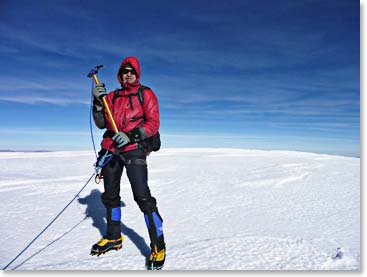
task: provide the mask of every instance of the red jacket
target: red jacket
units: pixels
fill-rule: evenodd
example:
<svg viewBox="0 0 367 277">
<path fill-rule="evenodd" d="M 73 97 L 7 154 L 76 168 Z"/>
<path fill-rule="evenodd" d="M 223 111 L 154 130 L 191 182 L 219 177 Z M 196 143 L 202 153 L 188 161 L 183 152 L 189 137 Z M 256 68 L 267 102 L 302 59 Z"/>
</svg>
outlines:
<svg viewBox="0 0 367 277">
<path fill-rule="evenodd" d="M 145 89 L 143 92 L 144 101 L 142 106 L 137 96 L 131 96 L 133 107 L 132 110 L 130 106 L 129 97 L 116 97 L 113 104 L 114 91 L 109 92 L 106 98 L 106 100 L 110 109 L 118 130 L 126 133 L 138 127 L 142 127 L 148 137 L 152 136 L 158 131 L 160 124 L 159 109 L 157 97 L 151 89 Z M 119 95 L 127 95 L 136 93 L 141 85 L 139 80 L 141 75 L 139 62 L 136 57 L 127 57 L 122 61 L 117 74 L 117 79 L 123 88 L 119 91 Z M 133 67 L 137 74 L 137 78 L 134 84 L 123 83 L 119 73 L 122 67 L 128 63 Z M 101 147 L 114 152 L 116 146 L 111 137 L 107 137 L 102 140 Z M 122 148 L 120 152 L 124 152 L 135 149 L 139 146 L 135 143 L 133 144 L 129 144 Z M 112 124 L 105 110 L 106 129 L 113 131 Z M 134 118 L 142 116 L 145 118 L 144 122 L 140 119 L 135 121 Z"/>
</svg>

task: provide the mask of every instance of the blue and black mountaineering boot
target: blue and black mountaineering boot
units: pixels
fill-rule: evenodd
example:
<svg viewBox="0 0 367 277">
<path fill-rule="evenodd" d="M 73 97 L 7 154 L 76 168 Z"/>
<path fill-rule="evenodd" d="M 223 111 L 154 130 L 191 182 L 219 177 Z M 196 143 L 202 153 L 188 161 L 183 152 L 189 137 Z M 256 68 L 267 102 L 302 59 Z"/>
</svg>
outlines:
<svg viewBox="0 0 367 277">
<path fill-rule="evenodd" d="M 117 250 L 121 249 L 124 239 L 123 235 L 121 233 L 121 210 L 119 206 L 115 208 L 107 208 L 107 230 L 106 235 L 101 238 L 97 243 L 93 245 L 90 254 L 98 256 L 107 252 L 111 250 Z"/>
<path fill-rule="evenodd" d="M 149 234 L 151 241 L 151 253 L 147 265 L 147 270 L 159 270 L 163 268 L 166 256 L 166 250 L 163 233 L 163 221 L 161 217 L 158 212 L 159 211 L 155 211 L 144 215 Z"/>
</svg>

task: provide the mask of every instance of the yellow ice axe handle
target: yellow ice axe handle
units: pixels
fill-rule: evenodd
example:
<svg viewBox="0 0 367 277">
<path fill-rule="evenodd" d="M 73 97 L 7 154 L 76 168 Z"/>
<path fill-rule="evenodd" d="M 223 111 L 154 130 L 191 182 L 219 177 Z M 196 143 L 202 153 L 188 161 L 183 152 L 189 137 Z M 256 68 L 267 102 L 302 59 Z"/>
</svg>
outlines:
<svg viewBox="0 0 367 277">
<path fill-rule="evenodd" d="M 109 108 L 108 104 L 105 98 L 105 96 L 102 97 L 103 104 L 106 110 L 111 123 L 112 123 L 112 126 L 115 133 L 119 132 L 116 125 L 111 112 Z M 99 81 L 96 75 L 97 74 L 93 74 L 93 79 L 94 77 L 95 84 L 99 84 Z"/>
</svg>

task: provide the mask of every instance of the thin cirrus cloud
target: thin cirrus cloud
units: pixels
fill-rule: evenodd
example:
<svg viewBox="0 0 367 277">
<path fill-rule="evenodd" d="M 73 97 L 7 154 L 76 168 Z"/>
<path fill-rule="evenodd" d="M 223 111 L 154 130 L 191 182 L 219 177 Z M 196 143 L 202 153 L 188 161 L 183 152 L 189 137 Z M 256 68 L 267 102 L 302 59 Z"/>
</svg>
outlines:
<svg viewBox="0 0 367 277">
<path fill-rule="evenodd" d="M 27 80 L 20 77 L 16 78 L 12 76 L 2 76 L 7 81 L 0 84 L 0 101 L 29 104 L 39 104 L 68 105 L 90 105 L 90 97 L 89 93 L 82 94 L 87 90 L 84 84 L 78 84 L 78 82 L 66 82 L 53 78 L 44 77 L 42 80 Z"/>
<path fill-rule="evenodd" d="M 169 45 L 169 43 L 175 45 L 175 41 L 181 41 L 179 37 L 175 37 L 175 35 L 168 35 L 163 38 L 155 39 L 150 47 L 147 46 L 139 48 L 132 44 L 128 49 L 138 49 L 147 56 L 153 56 L 170 62 L 176 60 L 178 56 L 184 56 L 185 58 L 182 63 L 191 65 L 192 67 L 206 65 L 221 67 L 231 66 L 233 68 L 239 70 L 248 70 L 256 68 L 262 68 L 271 66 L 274 67 L 282 63 L 278 60 L 267 59 L 266 54 L 261 63 L 261 55 L 257 55 L 257 63 L 245 62 L 237 62 L 245 59 L 250 53 L 243 52 L 238 56 L 236 52 L 229 55 L 219 55 L 215 51 L 191 49 L 187 44 L 181 42 L 176 44 L 181 46 L 176 47 L 174 51 L 159 50 L 159 47 L 154 47 L 154 42 L 158 45 Z M 4 32 L 5 28 L 2 25 L 3 35 L 19 40 L 26 45 L 31 45 L 45 51 L 52 51 L 57 54 L 73 56 L 74 57 L 85 58 L 85 55 L 78 48 L 78 43 L 66 49 L 56 43 L 44 43 L 44 41 L 32 38 L 28 36 L 23 32 L 11 30 Z M 251 101 L 256 103 L 261 96 L 262 98 L 263 91 L 270 90 L 266 88 L 270 82 L 273 87 L 275 82 L 280 82 L 283 80 L 274 78 L 267 79 L 262 85 L 263 87 L 250 84 L 246 82 L 237 81 L 237 85 L 233 81 L 229 81 L 236 87 L 241 87 L 251 92 L 245 99 L 246 102 Z M 192 97 L 191 93 L 180 93 L 180 98 L 176 101 L 181 102 L 200 101 L 201 98 L 205 101 L 214 101 L 222 97 L 217 96 L 220 91 L 225 91 L 226 84 L 222 88 L 216 89 L 213 84 L 213 90 L 205 94 L 205 97 Z M 105 51 L 116 55 L 120 52 L 121 46 L 117 43 L 108 44 L 104 46 L 91 42 L 89 47 L 98 51 Z M 280 41 L 286 41 L 285 34 L 273 32 L 272 39 L 268 39 L 273 45 L 277 45 Z M 196 77 L 205 84 L 210 84 L 212 79 L 211 72 L 206 72 Z M 271 90 L 269 94 L 260 101 L 269 101 L 267 99 L 274 97 L 273 95 L 278 95 L 280 101 L 285 92 L 277 94 L 275 90 Z M 254 37 L 258 30 L 254 30 L 250 33 L 246 33 L 246 37 Z M 320 40 L 320 34 L 315 34 L 313 40 L 314 44 Z M 232 79 L 226 76 L 219 82 L 226 83 L 226 78 Z M 229 97 L 237 97 L 229 92 Z M 298 82 L 298 86 L 302 86 L 302 82 Z M 297 91 L 292 91 L 293 95 L 297 94 Z M 310 89 L 305 83 L 305 89 Z M 309 86 L 318 86 L 314 83 Z M 297 49 L 300 47 L 294 47 L 290 49 Z M 16 89 L 16 85 L 10 89 Z M 290 60 L 294 63 L 294 58 Z M 210 77 L 205 79 L 205 75 Z M 154 73 L 151 78 L 154 79 Z M 306 37 L 308 41 L 310 37 Z M 282 65 L 284 68 L 284 60 Z M 304 52 L 297 50 L 301 53 Z"/>
<path fill-rule="evenodd" d="M 255 137 L 260 137 L 270 129 L 274 136 L 280 131 L 310 137 L 310 129 L 315 134 L 342 134 L 342 130 L 349 129 L 350 133 L 356 134 L 359 129 L 359 55 L 358 6 L 346 1 L 337 1 L 330 5 L 322 1 L 287 1 L 259 3 L 244 1 L 214 1 L 210 7 L 203 2 L 191 1 L 177 2 L 163 5 L 155 3 L 123 3 L 123 9 L 140 10 L 139 16 L 129 13 L 121 14 L 122 4 L 116 1 L 106 2 L 101 13 L 98 1 L 89 1 L 87 5 L 79 1 L 71 6 L 69 1 L 53 3 L 27 3 L 22 10 L 16 1 L 6 3 L 7 13 L 3 14 L 0 26 L 0 54 L 3 64 L 0 70 L 0 102 L 6 102 L 9 110 L 31 104 L 46 107 L 45 111 L 60 111 L 41 118 L 45 127 L 48 120 L 63 123 L 65 106 L 69 106 L 78 118 L 85 116 L 77 113 L 78 109 L 85 111 L 90 102 L 90 83 L 85 75 L 92 65 L 105 64 L 101 77 L 109 90 L 117 87 L 116 70 L 124 56 L 139 56 L 142 67 L 142 83 L 151 87 L 156 93 L 160 101 L 163 131 L 167 133 L 179 129 L 190 133 L 204 128 L 208 132 L 247 132 Z M 23 115 L 21 110 L 10 119 L 16 121 L 16 116 L 33 118 L 31 114 Z"/>
</svg>

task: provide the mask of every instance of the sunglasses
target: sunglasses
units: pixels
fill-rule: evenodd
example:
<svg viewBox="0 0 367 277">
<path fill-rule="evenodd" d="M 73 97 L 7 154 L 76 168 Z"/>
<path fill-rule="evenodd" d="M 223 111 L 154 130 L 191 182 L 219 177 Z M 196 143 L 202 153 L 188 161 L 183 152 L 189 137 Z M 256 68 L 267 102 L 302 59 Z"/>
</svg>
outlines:
<svg viewBox="0 0 367 277">
<path fill-rule="evenodd" d="M 136 75 L 136 73 L 134 69 L 129 69 L 125 68 L 121 70 L 122 74 L 128 74 L 129 72 L 134 75 Z"/>
</svg>

